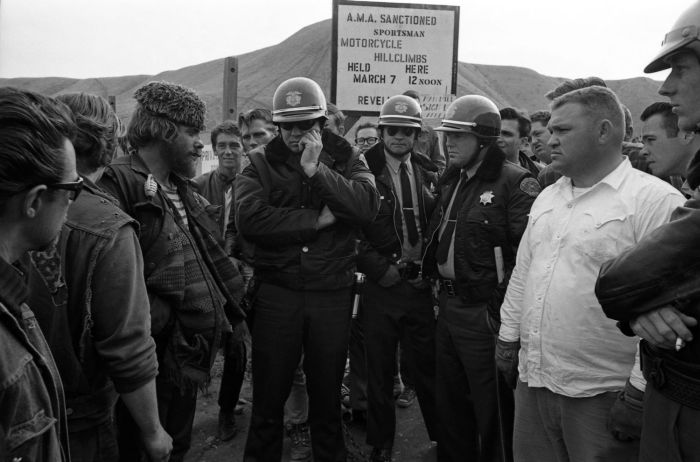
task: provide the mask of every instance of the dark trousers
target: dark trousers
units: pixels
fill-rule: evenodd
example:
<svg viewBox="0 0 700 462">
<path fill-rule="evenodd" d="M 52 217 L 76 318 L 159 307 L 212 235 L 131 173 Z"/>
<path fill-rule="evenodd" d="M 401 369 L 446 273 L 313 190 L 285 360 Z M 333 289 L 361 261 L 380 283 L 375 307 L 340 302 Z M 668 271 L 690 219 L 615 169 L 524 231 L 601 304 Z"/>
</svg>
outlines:
<svg viewBox="0 0 700 462">
<path fill-rule="evenodd" d="M 230 351 L 228 341 L 224 351 L 224 365 L 221 380 L 218 398 L 218 403 L 221 412 L 233 412 L 238 401 L 244 379 L 245 370 L 246 366 L 245 361 L 245 353 L 242 358 Z M 243 364 L 240 363 L 241 359 Z"/>
<path fill-rule="evenodd" d="M 163 379 L 159 375 L 156 379 L 156 388 L 159 417 L 161 424 L 166 432 L 172 437 L 173 448 L 169 462 L 182 462 L 185 456 L 190 447 L 193 422 L 195 415 L 197 396 L 195 391 L 184 391 L 172 383 Z M 119 440 L 120 461 L 129 462 L 144 460 L 141 439 L 139 429 L 123 402 L 119 400 L 117 404 L 117 423 L 119 435 Z"/>
<path fill-rule="evenodd" d="M 361 314 L 365 331 L 365 342 L 367 354 L 368 382 L 368 400 L 367 443 L 373 446 L 383 448 L 391 448 L 394 442 L 396 418 L 393 391 L 393 377 L 396 366 L 397 343 L 400 341 L 409 352 L 408 356 L 414 376 L 415 388 L 430 440 L 436 440 L 435 403 L 435 324 L 430 288 L 417 289 L 404 281 L 389 288 L 384 288 L 369 280 L 365 285 L 363 296 L 363 309 Z"/>
<path fill-rule="evenodd" d="M 69 436 L 69 443 L 71 455 L 72 462 L 117 462 L 119 459 L 119 453 L 114 425 L 111 418 L 101 424 L 79 431 L 70 431 Z"/>
<path fill-rule="evenodd" d="M 367 374 L 366 355 L 364 333 L 364 328 L 362 324 L 362 318 L 358 316 L 357 318 L 353 319 L 350 332 L 349 349 L 350 372 L 349 377 L 350 403 L 352 410 L 367 410 Z"/>
<path fill-rule="evenodd" d="M 467 305 L 458 297 L 449 297 L 443 292 L 440 296 L 440 313 L 437 325 L 436 346 L 437 363 L 436 398 L 439 427 L 438 450 L 438 461 L 473 462 L 512 461 L 512 443 L 514 400 L 512 391 L 497 379 L 494 356 L 496 336 L 488 326 L 486 304 Z"/>
<path fill-rule="evenodd" d="M 343 439 L 340 398 L 340 389 L 347 352 L 351 310 L 351 288 L 328 291 L 295 291 L 262 282 L 254 305 L 255 319 L 252 335 L 253 379 L 253 407 L 244 460 L 260 462 L 279 462 L 282 454 L 283 424 L 283 409 L 291 388 L 294 372 L 298 365 L 303 350 L 309 400 L 309 420 L 314 460 L 326 462 L 345 462 L 347 455 Z"/>
<path fill-rule="evenodd" d="M 684 406 L 667 398 L 657 391 L 652 384 L 647 384 L 644 399 L 644 415 L 639 462 L 655 462 L 659 461 L 674 462 L 700 462 L 700 410 Z"/>
<path fill-rule="evenodd" d="M 404 386 L 415 389 L 415 380 L 413 379 L 412 366 L 414 361 L 410 359 L 411 350 L 405 347 L 404 343 L 400 343 L 398 351 L 398 370 L 401 376 L 401 380 Z"/>
</svg>

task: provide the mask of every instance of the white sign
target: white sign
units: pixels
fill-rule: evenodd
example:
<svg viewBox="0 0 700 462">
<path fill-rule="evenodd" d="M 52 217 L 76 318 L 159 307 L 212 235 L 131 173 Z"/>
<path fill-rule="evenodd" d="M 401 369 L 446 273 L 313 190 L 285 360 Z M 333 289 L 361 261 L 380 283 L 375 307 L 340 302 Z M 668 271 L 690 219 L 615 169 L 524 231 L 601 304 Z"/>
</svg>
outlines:
<svg viewBox="0 0 700 462">
<path fill-rule="evenodd" d="M 452 102 L 456 99 L 455 95 L 440 96 L 424 95 L 420 98 L 420 103 L 422 110 L 422 119 L 436 119 L 440 120 L 444 119 L 448 108 Z"/>
<path fill-rule="evenodd" d="M 459 6 L 357 2 L 346 0 L 334 0 L 334 47 L 332 98 L 343 111 L 378 112 L 386 99 L 410 89 L 417 91 L 420 95 L 447 96 L 455 93 L 456 82 Z"/>
</svg>

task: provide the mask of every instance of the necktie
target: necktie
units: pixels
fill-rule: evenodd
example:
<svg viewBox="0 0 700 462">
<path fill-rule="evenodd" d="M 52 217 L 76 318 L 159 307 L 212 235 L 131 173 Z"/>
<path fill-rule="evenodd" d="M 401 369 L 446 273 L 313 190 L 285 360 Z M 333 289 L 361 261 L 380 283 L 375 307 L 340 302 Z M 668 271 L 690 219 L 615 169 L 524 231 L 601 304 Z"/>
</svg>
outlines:
<svg viewBox="0 0 700 462">
<path fill-rule="evenodd" d="M 462 171 L 460 178 L 460 183 L 455 192 L 455 197 L 452 203 L 447 223 L 443 232 L 440 238 L 436 252 L 436 259 L 439 264 L 445 264 L 447 261 L 450 246 L 455 229 L 458 210 L 460 209 L 463 199 L 467 178 L 466 172 Z"/>
<path fill-rule="evenodd" d="M 402 193 L 402 204 L 403 214 L 407 229 L 409 241 L 413 247 L 417 244 L 419 237 L 416 222 L 414 209 L 413 205 L 411 188 L 407 168 L 405 162 L 402 162 L 400 168 L 400 178 Z"/>
</svg>

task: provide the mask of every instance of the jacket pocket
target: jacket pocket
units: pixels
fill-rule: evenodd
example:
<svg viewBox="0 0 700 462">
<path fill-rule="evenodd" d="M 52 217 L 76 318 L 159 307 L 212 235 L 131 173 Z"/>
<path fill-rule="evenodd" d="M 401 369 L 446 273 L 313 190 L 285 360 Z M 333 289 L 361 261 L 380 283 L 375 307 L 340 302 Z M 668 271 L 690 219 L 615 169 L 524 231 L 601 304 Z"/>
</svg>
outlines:
<svg viewBox="0 0 700 462">
<path fill-rule="evenodd" d="M 505 218 L 500 211 L 495 209 L 490 211 L 480 210 L 474 210 L 469 213 L 466 219 L 464 242 L 469 250 L 472 257 L 469 262 L 473 269 L 477 270 L 481 266 L 485 266 L 489 268 L 495 268 L 494 247 L 499 247 L 504 248 L 508 245 L 507 232 Z"/>
<path fill-rule="evenodd" d="M 11 453 L 16 452 L 22 446 L 34 440 L 50 430 L 58 421 L 54 418 L 47 416 L 44 410 L 41 409 L 33 415 L 31 419 L 17 424 L 9 428 L 7 436 L 7 440 L 8 448 Z"/>
</svg>

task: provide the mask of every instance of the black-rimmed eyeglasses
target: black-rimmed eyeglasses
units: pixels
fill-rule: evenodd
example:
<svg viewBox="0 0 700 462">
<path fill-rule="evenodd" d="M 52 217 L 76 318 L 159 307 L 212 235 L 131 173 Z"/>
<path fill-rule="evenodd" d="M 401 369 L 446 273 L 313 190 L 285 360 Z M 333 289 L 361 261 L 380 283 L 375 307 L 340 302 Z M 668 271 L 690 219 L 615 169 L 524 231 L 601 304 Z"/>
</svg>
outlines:
<svg viewBox="0 0 700 462">
<path fill-rule="evenodd" d="M 80 176 L 76 181 L 72 182 L 60 183 L 48 184 L 46 185 L 48 189 L 58 189 L 65 190 L 69 191 L 69 198 L 71 201 L 75 201 L 79 195 L 82 190 L 84 185 L 83 180 Z"/>
<path fill-rule="evenodd" d="M 377 143 L 379 138 L 377 137 L 358 137 L 360 138 L 355 138 L 355 143 L 358 145 L 362 145 L 366 144 L 373 145 Z"/>
</svg>

